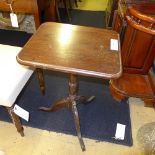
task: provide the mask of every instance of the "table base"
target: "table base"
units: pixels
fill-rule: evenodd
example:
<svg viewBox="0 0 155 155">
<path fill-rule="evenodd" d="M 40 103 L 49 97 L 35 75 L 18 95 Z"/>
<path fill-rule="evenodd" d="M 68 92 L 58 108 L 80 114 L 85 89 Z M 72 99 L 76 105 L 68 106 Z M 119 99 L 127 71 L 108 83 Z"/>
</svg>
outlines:
<svg viewBox="0 0 155 155">
<path fill-rule="evenodd" d="M 69 86 L 69 96 L 67 98 L 59 100 L 53 103 L 51 107 L 41 107 L 38 109 L 48 112 L 53 112 L 61 108 L 67 107 L 68 108 L 71 110 L 72 110 L 74 118 L 77 134 L 80 144 L 82 151 L 85 151 L 85 147 L 81 134 L 80 127 L 80 123 L 79 114 L 77 109 L 77 105 L 78 103 L 87 104 L 91 102 L 95 97 L 95 96 L 88 97 L 82 96 L 78 96 L 77 93 L 77 76 L 72 74 L 70 75 Z"/>
</svg>

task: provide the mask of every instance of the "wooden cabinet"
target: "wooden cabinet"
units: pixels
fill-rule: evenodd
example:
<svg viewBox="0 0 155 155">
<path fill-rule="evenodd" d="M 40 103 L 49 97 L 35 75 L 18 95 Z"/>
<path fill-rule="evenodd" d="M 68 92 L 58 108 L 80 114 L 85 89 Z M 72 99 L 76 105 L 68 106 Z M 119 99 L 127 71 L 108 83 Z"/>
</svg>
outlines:
<svg viewBox="0 0 155 155">
<path fill-rule="evenodd" d="M 151 37 L 152 36 L 148 37 L 147 34 L 139 33 L 138 30 L 136 34 L 133 34 L 135 33 L 131 30 L 133 29 L 126 31 L 127 25 L 125 15 L 128 15 L 127 8 L 132 6 L 134 8 L 142 13 L 142 14 L 150 16 L 155 16 L 155 2 L 146 0 L 148 1 L 140 0 L 142 1 L 136 0 L 129 0 L 123 1 L 125 0 L 120 0 L 118 4 L 118 10 L 117 10 L 115 19 L 113 25 L 113 30 L 114 30 L 120 33 L 121 40 L 122 50 L 123 63 L 124 71 L 136 73 L 144 74 L 148 73 L 149 68 L 152 66 L 154 57 L 153 56 L 153 52 L 154 54 L 155 47 L 153 46 L 154 42 Z M 137 42 L 137 44 L 134 44 L 134 47 L 132 46 L 133 44 L 129 42 Z M 125 39 L 124 36 L 124 35 L 126 35 Z M 131 44 L 130 45 L 130 46 L 127 45 Z M 144 54 L 139 54 L 142 53 Z"/>
<path fill-rule="evenodd" d="M 11 0 L 13 1 L 9 0 L 2 0 L 4 1 L 0 1 L 0 11 L 5 11 L 10 12 L 11 10 L 9 5 L 12 1 L 12 8 L 13 12 L 18 13 L 23 13 L 32 14 L 34 16 L 35 24 L 36 28 L 38 28 L 41 23 L 41 11 L 45 9 L 45 6 L 48 1 L 49 0 Z"/>
<path fill-rule="evenodd" d="M 120 8 L 117 12 L 117 16 L 115 19 L 115 23 L 113 28 L 121 34 L 123 34 L 122 32 L 124 29 L 124 36 L 122 36 L 122 48 L 121 52 L 123 69 L 123 74 L 119 79 L 111 80 L 110 87 L 110 91 L 113 97 L 118 100 L 122 100 L 129 97 L 136 97 L 140 98 L 144 101 L 147 106 L 155 106 L 155 80 L 154 75 L 151 69 L 155 56 L 155 18 L 150 16 L 155 16 L 155 3 L 151 4 L 148 0 L 145 6 L 143 1 L 140 6 L 140 3 L 135 4 L 131 5 L 131 3 L 127 5 L 126 4 Z M 132 6 L 130 9 L 128 6 Z M 126 12 L 120 12 L 124 10 Z M 150 9 L 148 8 L 150 4 Z M 125 19 L 125 14 L 127 15 Z M 125 9 L 129 8 L 128 10 Z"/>
<path fill-rule="evenodd" d="M 125 16 L 127 13 L 127 8 L 131 6 L 135 8 L 141 12 L 147 15 L 154 16 L 155 16 L 155 0 L 119 0 L 118 2 L 118 6 L 114 13 L 114 17 L 112 22 L 112 26 L 113 30 L 118 31 L 116 32 L 122 33 L 121 31 L 123 30 L 124 32 L 124 28 L 126 25 L 126 21 Z"/>
</svg>

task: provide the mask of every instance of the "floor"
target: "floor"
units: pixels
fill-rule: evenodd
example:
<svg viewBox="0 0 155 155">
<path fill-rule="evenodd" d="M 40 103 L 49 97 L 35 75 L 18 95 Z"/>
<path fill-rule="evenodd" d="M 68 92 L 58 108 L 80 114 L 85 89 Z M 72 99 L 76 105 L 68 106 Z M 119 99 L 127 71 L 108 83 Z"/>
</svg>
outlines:
<svg viewBox="0 0 155 155">
<path fill-rule="evenodd" d="M 88 155 L 155 155 L 150 153 L 150 154 L 146 153 L 142 146 L 140 144 L 137 140 L 137 134 L 139 129 L 146 124 L 154 121 L 155 115 L 154 109 L 144 107 L 143 103 L 141 100 L 133 98 L 129 98 L 130 104 L 130 106 L 132 126 L 133 142 L 133 146 L 131 147 L 105 142 L 96 142 L 95 140 L 89 139 L 84 138 L 85 145 L 86 147 L 86 151 L 82 153 L 77 137 L 74 136 L 51 132 L 46 131 L 25 126 L 25 137 L 20 137 L 20 136 L 16 131 L 15 127 L 10 123 L 8 123 L 0 121 L 0 155 L 81 155 L 79 154 Z"/>
<path fill-rule="evenodd" d="M 16 131 L 15 127 L 10 123 L 0 121 L 0 155 L 154 155 L 155 153 L 151 152 L 151 147 L 146 149 L 143 143 L 145 141 L 140 141 L 138 136 L 137 136 L 141 128 L 149 123 L 154 122 L 155 112 L 153 108 L 144 107 L 144 103 L 139 99 L 134 98 L 130 98 L 129 100 L 131 115 L 132 128 L 133 140 L 133 146 L 131 147 L 114 144 L 106 142 L 96 142 L 95 140 L 89 139 L 84 138 L 86 148 L 86 152 L 82 152 L 77 137 L 53 132 L 43 131 L 45 130 L 36 129 L 29 127 L 24 126 L 25 132 L 25 137 L 21 137 Z M 89 0 L 88 1 L 94 2 L 97 0 Z M 151 143 L 151 146 L 154 147 L 154 143 Z M 106 1 L 100 0 L 101 3 Z M 97 3 L 100 7 L 100 3 L 96 2 Z M 150 138 L 150 141 L 155 139 Z"/>
</svg>

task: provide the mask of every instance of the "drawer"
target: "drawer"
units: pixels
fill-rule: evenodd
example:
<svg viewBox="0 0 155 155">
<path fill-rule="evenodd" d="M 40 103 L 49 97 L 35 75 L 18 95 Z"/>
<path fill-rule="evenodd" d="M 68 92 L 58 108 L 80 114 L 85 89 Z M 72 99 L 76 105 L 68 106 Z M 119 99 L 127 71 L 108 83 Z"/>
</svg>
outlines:
<svg viewBox="0 0 155 155">
<path fill-rule="evenodd" d="M 19 12 L 30 13 L 34 12 L 33 9 L 34 11 L 33 7 L 34 9 L 33 5 L 34 7 L 36 0 L 13 0 L 13 2 L 12 7 L 14 12 Z M 0 11 L 10 11 L 10 8 L 6 0 L 2 0 L 4 1 L 0 1 Z"/>
</svg>

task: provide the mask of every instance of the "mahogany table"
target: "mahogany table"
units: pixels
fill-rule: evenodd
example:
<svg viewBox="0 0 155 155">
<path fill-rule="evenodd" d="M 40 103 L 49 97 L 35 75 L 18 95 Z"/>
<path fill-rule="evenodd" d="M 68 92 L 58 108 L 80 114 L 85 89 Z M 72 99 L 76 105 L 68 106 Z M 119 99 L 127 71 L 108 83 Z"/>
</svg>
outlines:
<svg viewBox="0 0 155 155">
<path fill-rule="evenodd" d="M 74 117 L 75 124 L 79 141 L 82 149 L 84 152 L 85 146 L 81 134 L 80 127 L 80 123 L 78 111 L 76 106 L 78 102 L 86 103 L 91 102 L 94 96 L 89 97 L 79 96 L 77 93 L 77 89 L 78 83 L 77 76 L 80 75 L 91 77 L 95 77 L 107 79 L 112 79 L 117 78 L 121 76 L 122 70 L 120 51 L 120 45 L 118 51 L 110 50 L 110 39 L 117 39 L 119 43 L 119 36 L 117 32 L 110 30 L 88 27 L 66 24 L 50 22 L 42 24 L 26 44 L 18 55 L 17 60 L 20 64 L 36 67 L 40 71 L 43 69 L 51 70 L 68 73 L 70 75 L 69 82 L 69 95 L 67 98 L 56 101 L 50 108 L 44 107 L 39 108 L 45 111 L 54 111 L 60 109 L 58 108 L 66 107 L 72 110 Z M 40 75 L 40 79 L 43 79 L 41 73 Z M 42 89 L 44 89 L 43 86 L 42 84 Z"/>
</svg>

